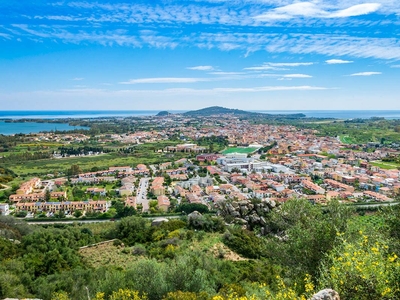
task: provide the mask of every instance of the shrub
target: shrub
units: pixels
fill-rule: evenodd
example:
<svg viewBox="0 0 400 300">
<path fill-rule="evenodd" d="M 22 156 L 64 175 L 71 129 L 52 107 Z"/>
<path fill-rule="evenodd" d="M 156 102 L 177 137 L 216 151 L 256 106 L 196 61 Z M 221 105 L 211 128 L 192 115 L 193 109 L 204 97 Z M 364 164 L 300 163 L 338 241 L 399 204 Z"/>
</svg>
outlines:
<svg viewBox="0 0 400 300">
<path fill-rule="evenodd" d="M 343 299 L 365 300 L 370 299 L 399 299 L 400 295 L 400 285 L 398 281 L 400 274 L 400 263 L 397 255 L 388 251 L 389 247 L 385 241 L 378 238 L 374 241 L 360 231 L 358 240 L 354 242 L 349 242 L 345 240 L 329 254 L 327 262 L 322 265 L 321 276 L 319 283 L 320 287 L 330 287 L 336 290 Z"/>
</svg>

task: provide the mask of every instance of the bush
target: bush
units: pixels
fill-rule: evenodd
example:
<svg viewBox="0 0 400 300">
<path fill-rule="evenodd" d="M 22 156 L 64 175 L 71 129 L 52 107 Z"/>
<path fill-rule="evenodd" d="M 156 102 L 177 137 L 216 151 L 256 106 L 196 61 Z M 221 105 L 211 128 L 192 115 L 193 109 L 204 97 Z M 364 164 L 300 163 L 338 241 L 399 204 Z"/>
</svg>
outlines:
<svg viewBox="0 0 400 300">
<path fill-rule="evenodd" d="M 226 232 L 223 236 L 223 240 L 224 244 L 228 246 L 231 250 L 245 257 L 250 258 L 260 258 L 263 254 L 265 252 L 262 239 L 258 237 L 252 232 L 246 230 L 233 228 Z"/>
<path fill-rule="evenodd" d="M 142 245 L 137 245 L 133 248 L 132 253 L 135 256 L 145 256 L 147 252 L 145 247 Z"/>
<path fill-rule="evenodd" d="M 330 287 L 336 290 L 343 299 L 365 300 L 370 299 L 400 299 L 400 285 L 398 281 L 400 274 L 400 265 L 397 255 L 388 251 L 389 247 L 385 241 L 379 238 L 374 241 L 360 231 L 360 235 L 357 241 L 351 242 L 345 240 L 329 254 L 327 261 L 321 266 L 321 277 L 319 281 L 320 288 Z"/>
</svg>

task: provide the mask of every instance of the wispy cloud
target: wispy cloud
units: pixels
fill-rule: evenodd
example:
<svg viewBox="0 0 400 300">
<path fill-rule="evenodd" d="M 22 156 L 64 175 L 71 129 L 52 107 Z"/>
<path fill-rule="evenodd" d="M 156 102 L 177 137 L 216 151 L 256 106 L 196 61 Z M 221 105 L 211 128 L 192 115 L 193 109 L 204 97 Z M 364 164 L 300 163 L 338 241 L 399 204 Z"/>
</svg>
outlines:
<svg viewBox="0 0 400 300">
<path fill-rule="evenodd" d="M 246 54 L 250 51 L 264 51 L 275 54 L 283 53 L 300 54 L 316 54 L 334 56 L 342 56 L 362 58 L 400 59 L 400 38 L 350 36 L 346 34 L 302 34 L 294 33 L 282 34 L 278 32 L 262 33 L 228 33 L 224 32 L 210 33 L 194 33 L 184 36 L 178 32 L 170 32 L 165 36 L 153 31 L 133 33 L 120 29 L 107 31 L 70 28 L 60 28 L 49 26 L 33 26 L 25 24 L 15 24 L 12 29 L 18 29 L 19 36 L 24 36 L 30 39 L 39 41 L 48 40 L 52 42 L 60 41 L 64 43 L 93 43 L 105 46 L 111 46 L 115 45 L 139 48 L 146 47 L 151 47 L 163 49 L 174 49 L 178 46 L 183 47 L 196 47 L 202 49 L 219 49 L 224 51 L 239 50 Z M 312 65 L 312 62 L 299 63 L 267 63 L 261 66 L 255 66 L 244 69 L 252 71 L 277 70 L 272 68 L 280 68 Z"/>
<path fill-rule="evenodd" d="M 363 15 L 375 12 L 381 7 L 381 3 L 365 3 L 361 4 L 355 5 L 345 9 L 339 10 L 330 14 L 329 17 L 332 18 L 350 17 Z"/>
<path fill-rule="evenodd" d="M 212 90 L 220 92 L 258 92 L 277 91 L 291 91 L 295 90 L 299 91 L 314 90 L 324 90 L 328 89 L 324 87 L 308 86 L 263 86 L 265 87 L 244 88 L 216 88 L 212 89 Z"/>
<path fill-rule="evenodd" d="M 366 76 L 379 75 L 383 73 L 380 72 L 361 72 L 357 73 L 354 73 L 348 76 Z"/>
<path fill-rule="evenodd" d="M 376 11 L 380 8 L 381 4 L 379 3 L 367 3 L 354 5 L 350 7 L 344 9 L 336 10 L 331 10 L 324 6 L 319 3 L 311 2 L 298 2 L 296 3 L 287 5 L 272 9 L 265 13 L 254 17 L 254 19 L 260 21 L 283 20 L 287 20 L 300 17 L 305 18 L 341 18 L 357 16 L 368 14 Z"/>
<path fill-rule="evenodd" d="M 338 59 L 332 59 L 324 61 L 328 64 L 346 64 L 353 63 L 353 61 L 344 60 Z"/>
<path fill-rule="evenodd" d="M 120 84 L 141 84 L 166 83 L 191 83 L 209 81 L 211 80 L 207 78 L 188 78 L 168 77 L 162 77 L 160 78 L 148 78 L 132 79 L 128 81 L 124 82 L 120 82 Z"/>
<path fill-rule="evenodd" d="M 309 66 L 314 64 L 311 62 L 267 62 L 260 66 L 248 67 L 244 68 L 244 70 L 259 71 L 264 71 L 273 70 L 277 71 L 288 70 L 288 68 L 290 68 L 302 66 Z"/>
<path fill-rule="evenodd" d="M 208 71 L 212 71 L 215 69 L 211 66 L 197 66 L 193 67 L 189 67 L 186 69 L 193 70 Z"/>
<path fill-rule="evenodd" d="M 392 65 L 389 67 L 394 68 L 400 68 L 400 64 L 396 65 Z"/>
<path fill-rule="evenodd" d="M 281 77 L 285 78 L 312 78 L 312 76 L 305 74 L 286 74 Z"/>
<path fill-rule="evenodd" d="M 0 32 L 0 38 L 11 39 L 11 35 L 4 33 Z"/>
<path fill-rule="evenodd" d="M 80 81 L 85 79 L 84 78 L 78 77 L 74 78 L 70 80 L 76 81 Z"/>
<path fill-rule="evenodd" d="M 268 65 L 276 67 L 293 67 L 304 66 L 308 66 L 313 65 L 313 62 L 303 62 L 285 63 L 273 63 L 269 62 L 271 63 L 267 63 Z"/>
<path fill-rule="evenodd" d="M 247 73 L 243 72 L 229 72 L 220 71 L 216 72 L 211 72 L 208 74 L 215 75 L 242 75 Z"/>
<path fill-rule="evenodd" d="M 274 67 L 269 65 L 261 65 L 263 66 L 248 67 L 244 68 L 244 70 L 259 71 L 277 70 L 286 70 L 288 69 Z"/>
</svg>

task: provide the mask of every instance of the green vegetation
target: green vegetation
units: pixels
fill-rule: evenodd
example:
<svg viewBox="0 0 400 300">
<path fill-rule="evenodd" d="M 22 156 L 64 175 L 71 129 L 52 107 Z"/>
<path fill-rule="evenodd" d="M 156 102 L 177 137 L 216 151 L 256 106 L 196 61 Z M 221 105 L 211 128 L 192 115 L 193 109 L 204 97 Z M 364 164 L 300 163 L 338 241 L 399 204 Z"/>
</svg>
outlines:
<svg viewBox="0 0 400 300">
<path fill-rule="evenodd" d="M 250 154 L 255 152 L 259 148 L 245 147 L 232 147 L 223 151 L 222 154 L 227 155 L 225 154 L 238 153 Z"/>
<path fill-rule="evenodd" d="M 22 161 L 16 160 L 6 160 L 1 164 L 20 176 L 31 176 L 66 173 L 68 169 L 70 169 L 72 165 L 77 165 L 83 171 L 89 171 L 95 167 L 99 170 L 103 169 L 107 169 L 112 166 L 122 166 L 126 165 L 131 166 L 135 166 L 140 163 L 151 164 L 156 164 L 173 160 L 177 160 L 181 158 L 190 156 L 190 153 L 183 153 L 179 152 L 175 153 L 158 153 L 157 150 L 162 149 L 168 145 L 175 145 L 177 142 L 165 142 L 161 143 L 146 144 L 135 146 L 135 152 L 128 154 L 114 152 L 93 156 L 73 157 L 57 158 L 59 159 L 49 158 L 43 159 Z"/>
<path fill-rule="evenodd" d="M 379 167 L 383 169 L 396 169 L 400 168 L 400 163 L 394 162 L 375 161 L 374 161 L 369 163 L 371 164 L 371 165 Z"/>
<path fill-rule="evenodd" d="M 237 109 L 233 109 L 216 106 L 211 107 L 204 108 L 198 110 L 185 112 L 184 115 L 188 116 L 197 117 L 207 117 L 213 115 L 222 115 L 220 114 L 233 115 L 238 116 L 245 119 L 260 120 L 277 119 L 286 118 L 290 119 L 295 118 L 302 118 L 306 116 L 300 113 L 298 114 L 279 115 L 271 114 L 267 114 L 245 111 Z"/>
<path fill-rule="evenodd" d="M 400 120 L 388 120 L 381 118 L 373 118 L 369 119 L 359 119 L 340 121 L 336 121 L 334 120 L 328 123 L 315 122 L 311 123 L 304 120 L 296 120 L 291 123 L 300 128 L 306 128 L 318 130 L 318 135 L 323 136 L 340 137 L 341 142 L 348 144 L 362 144 L 370 142 L 386 145 L 390 145 L 392 143 L 398 143 L 400 140 Z"/>
<path fill-rule="evenodd" d="M 356 141 L 352 138 L 346 135 L 344 136 L 339 136 L 340 141 L 345 144 L 354 144 L 355 142 Z"/>
<path fill-rule="evenodd" d="M 399 299 L 400 287 L 397 279 L 400 275 L 400 265 L 398 257 L 400 253 L 400 206 L 389 207 L 373 215 L 358 216 L 347 207 L 332 201 L 324 210 L 304 200 L 291 200 L 267 214 L 264 236 L 259 236 L 256 227 L 255 232 L 244 230 L 239 227 L 227 227 L 220 217 L 202 216 L 195 219 L 172 219 L 157 226 L 151 226 L 148 220 L 135 216 L 122 219 L 121 221 L 89 224 L 28 225 L 10 217 L 0 216 L 0 297 L 35 297 L 43 299 L 88 299 L 88 294 L 91 299 L 201 299 L 214 300 L 243 299 L 307 299 L 317 290 L 329 287 L 337 290 L 344 299 Z M 110 242 L 97 244 L 102 241 Z"/>
</svg>

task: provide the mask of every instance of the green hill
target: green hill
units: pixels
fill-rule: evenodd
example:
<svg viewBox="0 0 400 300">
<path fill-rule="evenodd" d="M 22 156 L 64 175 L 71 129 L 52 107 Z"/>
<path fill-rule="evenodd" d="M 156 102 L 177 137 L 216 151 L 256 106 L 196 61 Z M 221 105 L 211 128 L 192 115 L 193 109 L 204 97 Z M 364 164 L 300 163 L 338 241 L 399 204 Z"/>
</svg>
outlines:
<svg viewBox="0 0 400 300">
<path fill-rule="evenodd" d="M 268 114 L 262 113 L 252 112 L 236 109 L 227 108 L 218 106 L 209 107 L 197 110 L 185 112 L 183 115 L 195 117 L 218 115 L 232 115 L 240 117 L 255 118 L 268 118 L 272 119 L 281 118 L 302 118 L 306 116 L 303 114 L 286 114 L 288 115 L 280 114 L 277 115 L 273 114 Z"/>
</svg>

